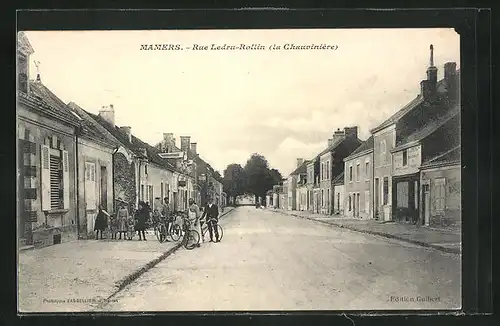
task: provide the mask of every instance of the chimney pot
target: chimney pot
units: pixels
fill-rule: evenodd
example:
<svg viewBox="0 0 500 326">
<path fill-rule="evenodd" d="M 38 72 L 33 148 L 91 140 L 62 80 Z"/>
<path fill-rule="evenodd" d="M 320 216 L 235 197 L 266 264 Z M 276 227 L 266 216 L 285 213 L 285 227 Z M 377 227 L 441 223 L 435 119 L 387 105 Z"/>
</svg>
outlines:
<svg viewBox="0 0 500 326">
<path fill-rule="evenodd" d="M 358 127 L 356 126 L 352 127 L 345 127 L 344 129 L 346 137 L 353 138 L 357 138 L 358 136 Z"/>
<path fill-rule="evenodd" d="M 121 130 L 127 135 L 128 139 L 129 142 L 132 143 L 132 139 L 131 128 L 130 126 L 123 126 L 119 128 L 121 129 L 119 130 Z"/>
<path fill-rule="evenodd" d="M 191 148 L 190 146 L 191 151 L 195 154 L 197 154 L 197 143 L 192 143 L 190 144 Z"/>
<path fill-rule="evenodd" d="M 304 160 L 303 158 L 297 158 L 297 167 L 299 167 L 303 164 Z"/>
<path fill-rule="evenodd" d="M 109 123 L 114 126 L 115 124 L 115 114 L 113 106 L 108 107 L 104 106 L 103 105 L 101 109 L 99 112 L 99 116 L 105 120 Z"/>
</svg>

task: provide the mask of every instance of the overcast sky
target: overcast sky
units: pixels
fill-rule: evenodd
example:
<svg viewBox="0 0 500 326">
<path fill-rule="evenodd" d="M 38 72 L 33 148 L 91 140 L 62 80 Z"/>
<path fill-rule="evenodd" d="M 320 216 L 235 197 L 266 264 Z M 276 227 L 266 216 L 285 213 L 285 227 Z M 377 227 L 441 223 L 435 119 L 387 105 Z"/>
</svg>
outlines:
<svg viewBox="0 0 500 326">
<path fill-rule="evenodd" d="M 429 45 L 434 44 L 434 61 L 439 70 L 437 78 L 442 78 L 444 62 L 453 61 L 460 65 L 459 36 L 451 29 L 368 29 L 332 30 L 268 30 L 146 31 L 26 32 L 35 51 L 31 59 L 31 79 L 37 75 L 34 60 L 40 61 L 41 81 L 66 103 L 73 101 L 88 111 L 98 113 L 100 106 L 114 104 L 117 126 L 132 126 L 132 134 L 153 145 L 160 141 L 164 132 L 173 132 L 178 142 L 181 135 L 191 135 L 193 142 L 197 142 L 199 154 L 221 172 L 230 163 L 243 163 L 256 151 L 267 158 L 271 167 L 278 168 L 285 176 L 294 169 L 297 157 L 310 158 L 326 147 L 328 139 L 336 128 L 358 125 L 361 140 L 369 138 L 369 130 L 383 121 L 416 96 L 429 63 Z M 140 51 L 140 44 L 163 44 L 177 43 L 184 47 L 217 44 L 263 44 L 267 49 L 260 51 Z M 299 45 L 318 44 L 339 45 L 337 50 L 313 50 L 305 51 L 267 50 L 268 45 L 287 43 Z"/>
</svg>

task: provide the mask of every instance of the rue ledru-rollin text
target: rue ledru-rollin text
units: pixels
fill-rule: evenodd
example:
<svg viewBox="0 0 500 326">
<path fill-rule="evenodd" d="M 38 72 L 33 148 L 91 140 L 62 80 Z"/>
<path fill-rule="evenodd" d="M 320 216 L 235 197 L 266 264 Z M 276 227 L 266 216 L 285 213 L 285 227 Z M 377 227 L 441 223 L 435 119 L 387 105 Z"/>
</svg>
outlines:
<svg viewBox="0 0 500 326">
<path fill-rule="evenodd" d="M 290 43 L 265 45 L 261 44 L 238 44 L 234 45 L 228 44 L 213 44 L 195 44 L 188 46 L 183 46 L 180 44 L 141 44 L 140 50 L 147 51 L 180 51 L 184 50 L 199 51 L 239 51 L 243 50 L 254 51 L 269 50 L 273 51 L 280 50 L 291 51 L 310 50 L 337 50 L 339 45 L 323 44 L 298 44 Z"/>
</svg>

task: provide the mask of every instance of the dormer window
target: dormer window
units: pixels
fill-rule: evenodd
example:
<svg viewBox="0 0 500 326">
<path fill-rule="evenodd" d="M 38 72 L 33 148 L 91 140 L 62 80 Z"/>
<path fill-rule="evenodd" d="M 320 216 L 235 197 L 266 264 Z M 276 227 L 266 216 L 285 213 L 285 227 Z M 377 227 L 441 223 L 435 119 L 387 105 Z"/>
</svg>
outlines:
<svg viewBox="0 0 500 326">
<path fill-rule="evenodd" d="M 18 52 L 18 61 L 17 65 L 18 69 L 18 90 L 24 92 L 24 93 L 28 93 L 28 61 L 26 55 L 22 54 Z"/>
</svg>

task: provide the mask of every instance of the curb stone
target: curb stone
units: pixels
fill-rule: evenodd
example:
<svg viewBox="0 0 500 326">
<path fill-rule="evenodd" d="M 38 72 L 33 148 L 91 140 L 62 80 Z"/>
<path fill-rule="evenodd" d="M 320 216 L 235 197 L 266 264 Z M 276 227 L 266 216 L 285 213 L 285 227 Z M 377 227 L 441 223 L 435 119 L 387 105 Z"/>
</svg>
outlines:
<svg viewBox="0 0 500 326">
<path fill-rule="evenodd" d="M 461 254 L 460 248 L 449 248 L 441 246 L 435 245 L 420 241 L 416 240 L 409 239 L 390 234 L 375 231 L 365 230 L 361 230 L 354 227 L 347 226 L 334 223 L 330 223 L 327 221 L 323 221 L 308 217 L 301 216 L 296 214 L 289 214 L 277 211 L 273 211 L 285 215 L 299 217 L 305 219 L 337 227 L 342 228 L 361 233 L 375 235 L 398 240 L 405 242 L 439 250 L 445 252 L 455 254 Z"/>
<path fill-rule="evenodd" d="M 107 305 L 112 298 L 120 292 L 127 286 L 132 283 L 145 273 L 162 261 L 177 251 L 182 245 L 181 241 L 179 243 L 165 252 L 155 259 L 149 262 L 143 266 L 115 283 L 116 290 L 94 309 L 98 309 L 103 307 Z M 219 219 L 235 210 L 234 208 L 221 214 Z"/>
</svg>

